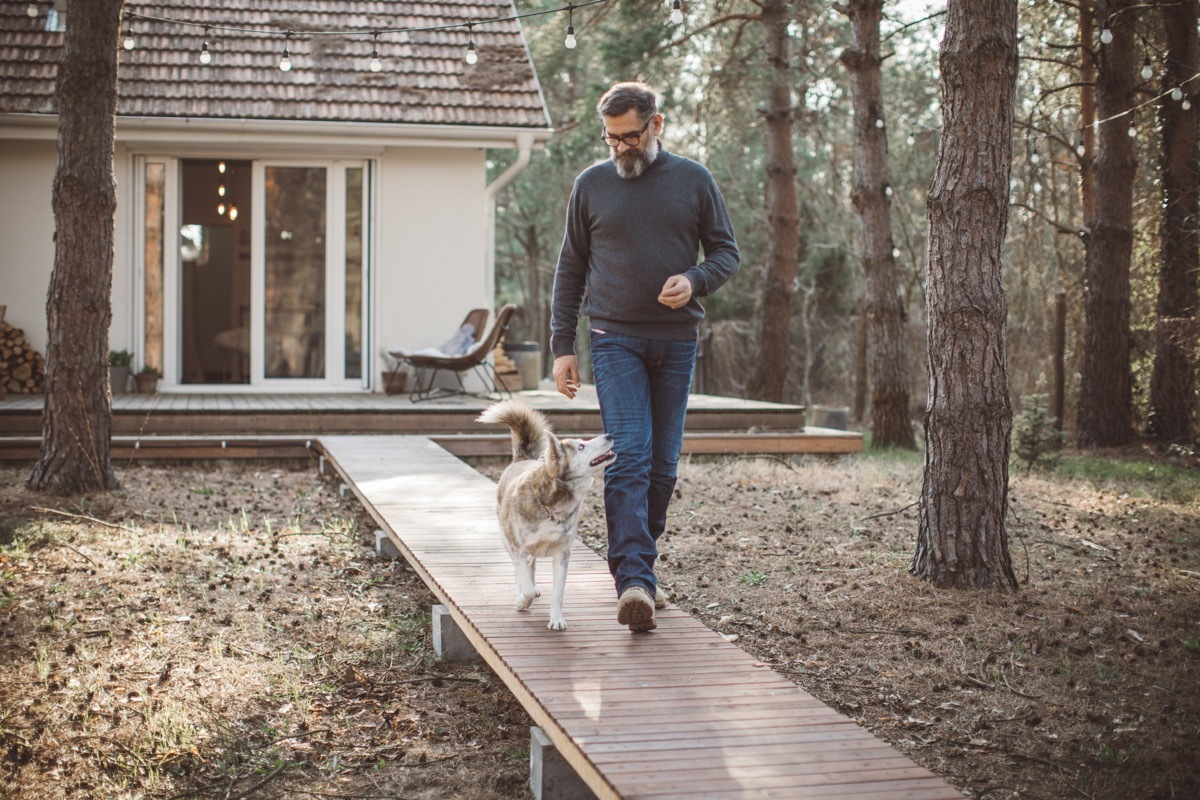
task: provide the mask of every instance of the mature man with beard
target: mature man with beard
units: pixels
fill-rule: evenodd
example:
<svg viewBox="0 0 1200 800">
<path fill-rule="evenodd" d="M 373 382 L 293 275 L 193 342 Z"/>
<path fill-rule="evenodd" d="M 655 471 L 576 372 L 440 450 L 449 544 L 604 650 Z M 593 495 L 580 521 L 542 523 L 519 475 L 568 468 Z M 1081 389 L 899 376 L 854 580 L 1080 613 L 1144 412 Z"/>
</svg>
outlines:
<svg viewBox="0 0 1200 800">
<path fill-rule="evenodd" d="M 569 202 L 564 239 L 557 266 L 553 293 L 551 343 L 557 389 L 574 399 L 580 381 L 574 343 L 580 310 L 589 317 L 592 369 L 605 431 L 613 436 L 617 459 L 606 469 L 604 497 L 608 536 L 608 560 L 618 594 L 618 622 L 637 632 L 655 629 L 654 611 L 667 603 L 654 574 L 658 540 L 665 529 L 668 506 L 675 486 L 688 396 L 695 362 L 699 324 L 705 313 L 697 299 L 714 292 L 740 269 L 740 255 L 722 198 L 710 171 L 694 161 L 667 152 L 658 141 L 664 125 L 653 90 L 641 83 L 618 83 L 602 96 L 597 108 L 611 159 L 588 168 L 577 178 Z"/>
</svg>

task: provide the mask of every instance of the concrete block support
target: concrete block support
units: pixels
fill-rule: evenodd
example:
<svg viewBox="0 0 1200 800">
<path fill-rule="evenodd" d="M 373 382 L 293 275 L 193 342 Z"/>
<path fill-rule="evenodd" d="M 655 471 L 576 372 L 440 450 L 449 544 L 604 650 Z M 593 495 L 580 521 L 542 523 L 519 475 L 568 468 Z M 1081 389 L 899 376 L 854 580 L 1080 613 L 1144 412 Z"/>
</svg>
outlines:
<svg viewBox="0 0 1200 800">
<path fill-rule="evenodd" d="M 479 657 L 472 644 L 459 627 L 444 604 L 435 604 L 432 609 L 432 636 L 434 650 L 442 660 L 453 662 L 467 662 L 477 660 Z"/>
<path fill-rule="evenodd" d="M 530 784 L 535 800 L 596 800 L 596 796 L 558 751 L 542 729 L 537 726 L 530 726 Z"/>
<path fill-rule="evenodd" d="M 384 530 L 376 529 L 375 534 L 377 555 L 387 558 L 396 559 L 402 558 L 402 554 Z"/>
</svg>

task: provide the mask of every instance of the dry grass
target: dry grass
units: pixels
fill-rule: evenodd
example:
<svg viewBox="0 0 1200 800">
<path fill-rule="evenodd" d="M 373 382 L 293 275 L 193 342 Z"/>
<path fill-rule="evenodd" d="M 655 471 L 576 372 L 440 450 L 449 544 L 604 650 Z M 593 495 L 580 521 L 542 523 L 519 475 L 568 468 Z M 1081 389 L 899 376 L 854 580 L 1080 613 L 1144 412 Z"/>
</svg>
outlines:
<svg viewBox="0 0 1200 800">
<path fill-rule="evenodd" d="M 429 592 L 404 565 L 375 558 L 369 518 L 309 465 L 128 466 L 120 472 L 127 488 L 110 496 L 57 501 L 23 491 L 24 471 L 0 467 L 0 665 L 0 794 L 24 798 L 365 797 L 527 798 L 528 718 L 487 668 L 440 665 L 428 651 Z M 1014 474 L 1009 531 L 1021 591 L 1015 595 L 939 590 L 907 576 L 915 538 L 920 461 L 913 457 L 695 460 L 684 465 L 661 562 L 661 579 L 680 606 L 975 798 L 1187 798 L 1200 796 L 1200 697 L 1200 472 L 1148 460 L 1069 460 L 1054 473 Z M 592 546 L 604 548 L 598 492 L 581 531 Z M 499 463 L 477 465 L 494 476 Z"/>
</svg>

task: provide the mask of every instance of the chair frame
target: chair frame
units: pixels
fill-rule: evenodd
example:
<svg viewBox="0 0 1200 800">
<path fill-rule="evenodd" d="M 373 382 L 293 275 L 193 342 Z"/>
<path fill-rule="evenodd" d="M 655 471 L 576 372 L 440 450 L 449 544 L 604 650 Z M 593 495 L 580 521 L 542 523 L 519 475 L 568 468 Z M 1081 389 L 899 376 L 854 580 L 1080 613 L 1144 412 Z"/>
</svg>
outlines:
<svg viewBox="0 0 1200 800">
<path fill-rule="evenodd" d="M 458 396 L 490 397 L 494 395 L 511 396 L 511 391 L 504 387 L 488 358 L 502 340 L 518 307 L 512 303 L 500 309 L 490 331 L 464 354 L 453 356 L 439 356 L 411 353 L 400 350 L 388 352 L 397 362 L 410 364 L 416 371 L 413 387 L 409 396 L 411 402 L 416 403 L 443 396 Z M 468 391 L 463 380 L 463 373 L 473 372 L 483 385 L 486 392 L 481 394 Z M 452 372 L 458 384 L 457 390 L 434 386 L 435 379 L 440 372 Z"/>
</svg>

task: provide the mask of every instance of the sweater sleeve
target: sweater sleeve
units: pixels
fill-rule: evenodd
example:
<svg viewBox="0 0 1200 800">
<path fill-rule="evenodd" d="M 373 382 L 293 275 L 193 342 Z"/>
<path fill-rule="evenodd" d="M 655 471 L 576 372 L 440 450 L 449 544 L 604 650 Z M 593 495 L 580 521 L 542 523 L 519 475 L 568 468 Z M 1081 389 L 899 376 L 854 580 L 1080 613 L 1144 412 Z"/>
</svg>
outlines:
<svg viewBox="0 0 1200 800">
<path fill-rule="evenodd" d="M 694 296 L 703 297 L 712 294 L 740 270 L 740 254 L 724 202 L 715 180 L 709 175 L 706 190 L 701 203 L 700 238 L 704 260 L 684 273 L 692 283 Z"/>
<path fill-rule="evenodd" d="M 554 357 L 574 354 L 577 324 L 585 288 L 590 252 L 590 230 L 579 180 L 577 178 L 568 205 L 564 237 L 556 268 L 552 294 L 550 347 Z"/>
</svg>

